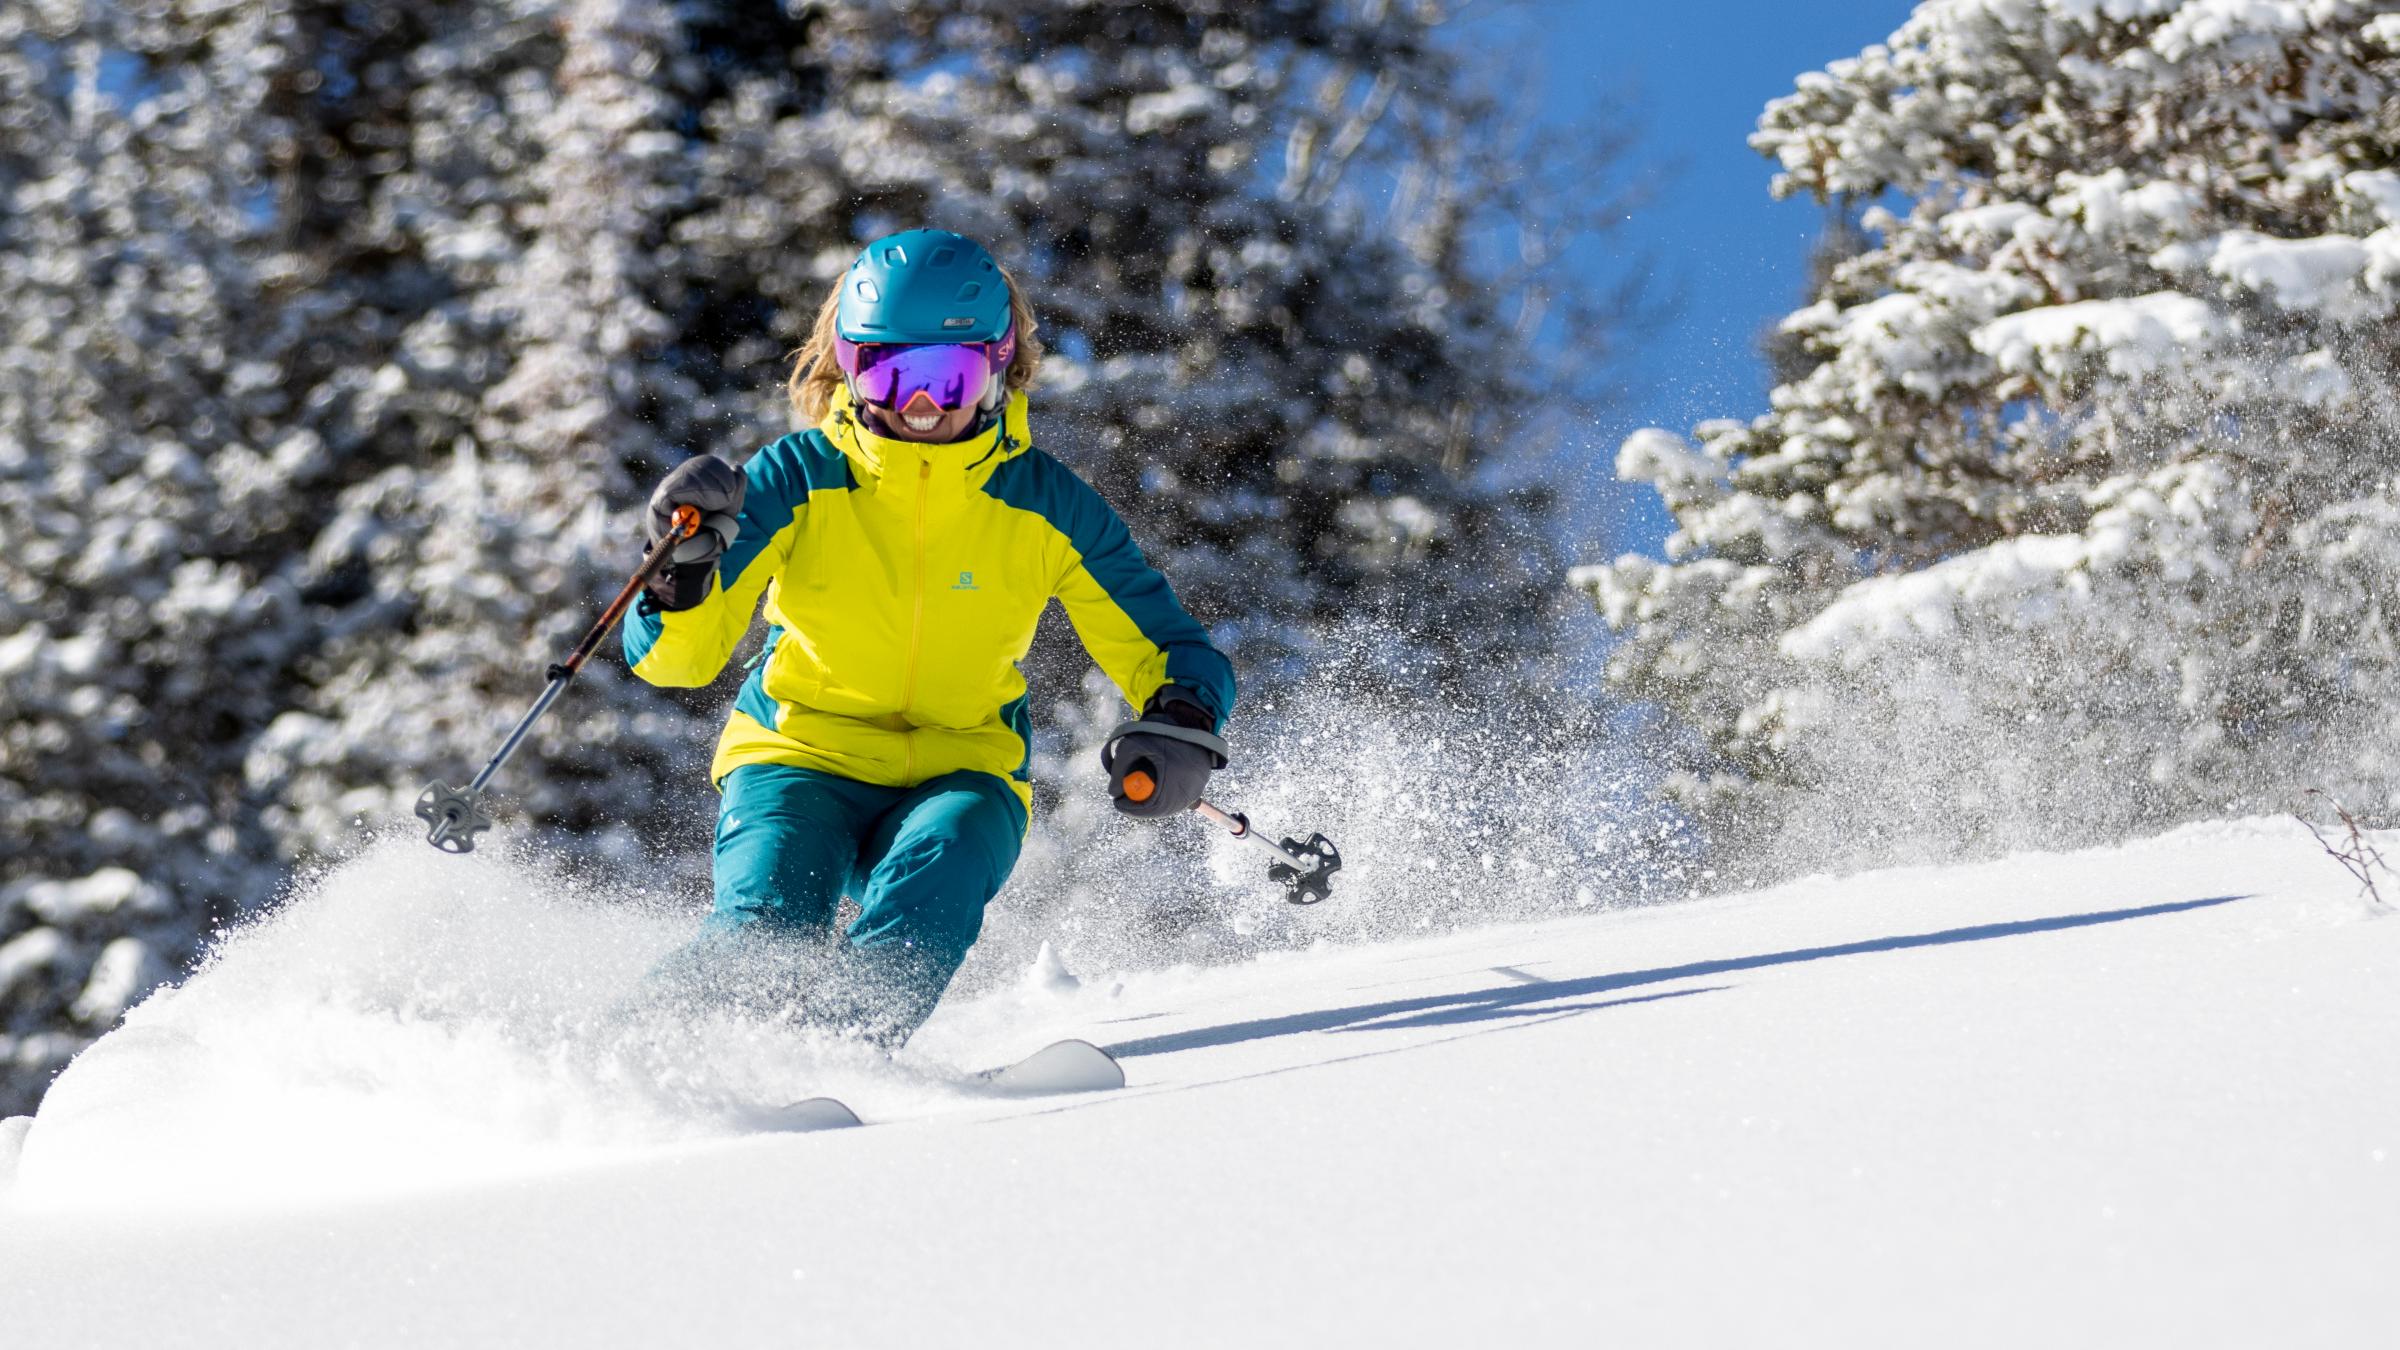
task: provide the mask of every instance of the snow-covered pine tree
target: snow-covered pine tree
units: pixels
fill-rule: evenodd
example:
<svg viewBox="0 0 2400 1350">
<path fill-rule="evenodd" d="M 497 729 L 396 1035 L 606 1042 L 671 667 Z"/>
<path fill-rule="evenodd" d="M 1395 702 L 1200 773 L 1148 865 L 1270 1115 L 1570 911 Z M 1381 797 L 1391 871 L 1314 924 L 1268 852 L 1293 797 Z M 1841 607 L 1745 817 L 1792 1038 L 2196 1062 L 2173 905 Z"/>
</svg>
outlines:
<svg viewBox="0 0 2400 1350">
<path fill-rule="evenodd" d="M 306 689 L 260 739 L 247 767 L 301 850 L 340 838 L 355 817 L 399 814 L 431 771 L 455 782 L 490 752 L 499 731 L 541 685 L 543 666 L 567 650 L 639 557 L 642 533 L 629 508 L 679 452 L 696 390 L 670 352 L 678 333 L 660 305 L 675 263 L 664 249 L 666 223 L 689 204 L 692 174 L 676 65 L 687 58 L 674 6 L 652 0 L 569 0 L 526 7 L 521 17 L 469 11 L 409 54 L 412 69 L 445 74 L 409 87 L 413 160 L 365 185 L 372 235 L 341 240 L 351 258 L 386 240 L 427 261 L 433 302 L 389 316 L 396 347 L 374 374 L 378 394 L 417 408 L 417 428 L 392 448 L 417 452 L 342 493 L 316 546 L 322 562 L 363 566 L 370 590 L 358 602 L 382 607 L 387 620 L 326 633 Z M 672 830 L 652 814 L 666 788 L 693 802 L 690 779 L 710 740 L 710 726 L 631 680 L 616 663 L 597 662 L 539 728 L 506 788 L 519 808 L 619 857 Z"/>
<path fill-rule="evenodd" d="M 2288 808 L 2296 788 L 2320 784 L 2380 813 L 2400 806 L 2400 674 L 2392 608 L 2400 570 L 2395 313 L 2400 297 L 2400 16 L 2390 4 L 1940 0 L 1922 5 L 1891 40 L 1811 76 L 1766 111 L 1752 144 L 1781 163 L 1775 190 L 1862 202 L 1871 246 L 1838 265 L 1783 328 L 1808 354 L 1762 418 L 1701 424 L 1697 449 L 1661 430 L 1637 432 L 1620 450 L 1619 476 L 1655 485 L 1677 518 L 1666 563 L 1631 555 L 1581 575 L 1624 641 L 1612 658 L 1616 683 L 1664 708 L 1690 752 L 1671 794 L 1704 821 L 1725 865 L 1753 868 L 1855 862 L 1914 849 L 2076 842 L 2206 814 Z"/>
<path fill-rule="evenodd" d="M 13 5 L 0 14 L 0 573 L 0 1045 L 0 1110 L 23 1110 L 67 1054 L 193 951 L 203 915 L 263 886 L 273 843 L 243 793 L 241 765 L 251 739 L 287 700 L 297 664 L 313 644 L 305 586 L 285 561 L 308 540 L 307 497 L 332 460 L 312 405 L 316 379 L 350 331 L 343 295 L 321 290 L 282 230 L 280 194 L 295 135 L 277 94 L 305 75 L 287 15 L 263 6 L 145 7 Z"/>
</svg>

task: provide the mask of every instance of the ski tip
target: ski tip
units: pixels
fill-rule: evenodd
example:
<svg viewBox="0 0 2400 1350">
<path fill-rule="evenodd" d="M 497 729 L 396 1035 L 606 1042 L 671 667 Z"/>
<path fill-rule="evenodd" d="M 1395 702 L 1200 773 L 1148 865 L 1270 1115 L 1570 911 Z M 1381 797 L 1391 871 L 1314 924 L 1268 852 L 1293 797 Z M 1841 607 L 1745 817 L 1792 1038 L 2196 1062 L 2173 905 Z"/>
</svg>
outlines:
<svg viewBox="0 0 2400 1350">
<path fill-rule="evenodd" d="M 829 1097 L 815 1097 L 789 1105 L 776 1114 L 777 1127 L 786 1132 L 809 1132 L 860 1126 L 862 1122 L 852 1110 L 839 1100 Z"/>
<path fill-rule="evenodd" d="M 1012 1064 L 978 1075 L 991 1088 L 1008 1093 L 1043 1094 L 1110 1090 L 1123 1087 L 1126 1081 L 1121 1064 L 1103 1049 L 1082 1039 L 1059 1040 Z"/>
</svg>

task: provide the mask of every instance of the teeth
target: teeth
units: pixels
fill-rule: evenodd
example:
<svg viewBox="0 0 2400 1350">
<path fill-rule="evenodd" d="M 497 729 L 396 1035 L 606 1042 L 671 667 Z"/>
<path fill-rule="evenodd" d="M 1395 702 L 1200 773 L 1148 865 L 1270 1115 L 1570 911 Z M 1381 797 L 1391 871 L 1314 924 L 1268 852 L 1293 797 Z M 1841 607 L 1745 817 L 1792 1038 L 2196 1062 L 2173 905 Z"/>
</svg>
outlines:
<svg viewBox="0 0 2400 1350">
<path fill-rule="evenodd" d="M 933 431 L 940 424 L 941 416 L 915 416 L 903 415 L 902 420 L 909 429 L 921 432 Z"/>
</svg>

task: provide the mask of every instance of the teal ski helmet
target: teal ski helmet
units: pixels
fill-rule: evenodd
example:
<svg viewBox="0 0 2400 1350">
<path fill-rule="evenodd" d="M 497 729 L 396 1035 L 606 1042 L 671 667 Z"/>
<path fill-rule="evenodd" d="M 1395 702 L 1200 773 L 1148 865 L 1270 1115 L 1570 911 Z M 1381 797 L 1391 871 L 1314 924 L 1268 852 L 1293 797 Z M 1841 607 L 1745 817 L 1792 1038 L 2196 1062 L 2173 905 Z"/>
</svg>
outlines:
<svg viewBox="0 0 2400 1350">
<path fill-rule="evenodd" d="M 1009 290 L 996 261 L 981 245 L 963 235 L 940 229 L 915 229 L 884 236 L 862 250 L 845 276 L 837 308 L 837 336 L 852 344 L 991 343 L 1009 334 L 1011 310 Z"/>
</svg>

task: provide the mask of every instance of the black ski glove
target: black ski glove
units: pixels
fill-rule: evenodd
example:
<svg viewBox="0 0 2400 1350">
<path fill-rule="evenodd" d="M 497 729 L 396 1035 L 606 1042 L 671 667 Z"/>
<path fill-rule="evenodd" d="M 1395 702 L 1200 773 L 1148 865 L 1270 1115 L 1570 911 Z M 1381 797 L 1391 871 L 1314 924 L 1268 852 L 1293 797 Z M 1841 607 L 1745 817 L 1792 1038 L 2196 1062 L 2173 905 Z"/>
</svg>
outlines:
<svg viewBox="0 0 2400 1350">
<path fill-rule="evenodd" d="M 671 533 L 674 510 L 686 504 L 702 511 L 703 528 L 677 546 L 672 561 L 653 578 L 648 589 L 660 608 L 671 611 L 693 608 L 708 596 L 710 579 L 722 554 L 739 535 L 739 518 L 746 492 L 746 476 L 737 467 L 713 455 L 699 455 L 680 464 L 661 481 L 648 502 L 648 536 L 653 547 Z"/>
<path fill-rule="evenodd" d="M 1138 818 L 1155 819 L 1190 810 L 1202 797 L 1211 773 L 1228 762 L 1225 742 L 1211 731 L 1214 719 L 1190 691 L 1169 684 L 1152 697 L 1140 720 L 1118 726 L 1100 751 L 1103 766 L 1110 774 L 1109 786 L 1116 810 Z"/>
</svg>

